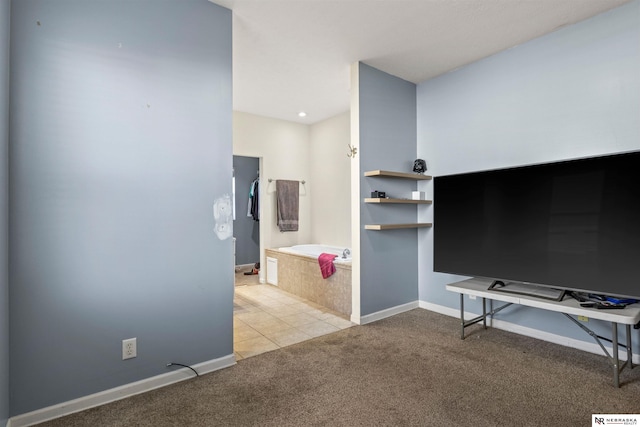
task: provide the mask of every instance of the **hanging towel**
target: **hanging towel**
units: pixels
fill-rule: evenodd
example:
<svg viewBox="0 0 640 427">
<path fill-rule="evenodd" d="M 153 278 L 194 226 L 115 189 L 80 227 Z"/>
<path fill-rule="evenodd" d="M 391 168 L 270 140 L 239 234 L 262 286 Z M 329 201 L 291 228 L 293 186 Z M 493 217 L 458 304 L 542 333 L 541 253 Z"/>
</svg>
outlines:
<svg viewBox="0 0 640 427">
<path fill-rule="evenodd" d="M 281 232 L 292 231 L 298 231 L 299 207 L 299 181 L 281 180 L 276 180 L 277 204 L 277 224 Z"/>
<path fill-rule="evenodd" d="M 329 277 L 336 272 L 336 268 L 333 262 L 333 260 L 338 256 L 334 254 L 321 253 L 318 259 L 319 264 L 322 275 L 324 279 Z"/>
</svg>

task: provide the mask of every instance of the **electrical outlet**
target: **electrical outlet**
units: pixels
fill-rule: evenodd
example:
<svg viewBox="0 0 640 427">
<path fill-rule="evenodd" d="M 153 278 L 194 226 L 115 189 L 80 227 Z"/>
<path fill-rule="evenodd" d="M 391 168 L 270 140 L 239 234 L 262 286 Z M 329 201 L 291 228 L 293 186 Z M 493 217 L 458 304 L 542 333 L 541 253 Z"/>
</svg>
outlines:
<svg viewBox="0 0 640 427">
<path fill-rule="evenodd" d="M 129 338 L 131 339 L 126 339 L 122 341 L 122 360 L 130 359 L 137 357 L 137 338 Z"/>
</svg>

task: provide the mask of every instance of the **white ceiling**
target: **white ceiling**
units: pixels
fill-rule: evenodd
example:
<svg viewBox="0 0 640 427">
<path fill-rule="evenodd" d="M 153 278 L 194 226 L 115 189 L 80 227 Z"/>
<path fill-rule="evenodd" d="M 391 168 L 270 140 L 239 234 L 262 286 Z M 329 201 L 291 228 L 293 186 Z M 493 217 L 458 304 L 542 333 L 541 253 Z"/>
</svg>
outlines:
<svg viewBox="0 0 640 427">
<path fill-rule="evenodd" d="M 624 4 L 630 0 L 210 0 L 233 11 L 233 110 L 270 117 L 310 124 L 349 110 L 349 64 L 360 61 L 393 75 L 415 83 L 421 82 L 571 24 Z M 303 110 L 309 114 L 304 118 L 298 117 L 298 112 Z"/>
</svg>

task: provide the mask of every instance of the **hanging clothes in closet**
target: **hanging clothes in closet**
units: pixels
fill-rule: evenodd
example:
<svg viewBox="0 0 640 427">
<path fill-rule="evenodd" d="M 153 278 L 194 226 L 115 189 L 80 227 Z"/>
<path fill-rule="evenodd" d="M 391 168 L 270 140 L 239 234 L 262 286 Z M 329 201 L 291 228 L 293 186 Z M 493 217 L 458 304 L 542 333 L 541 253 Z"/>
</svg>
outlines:
<svg viewBox="0 0 640 427">
<path fill-rule="evenodd" d="M 249 197 L 247 211 L 247 216 L 252 217 L 254 221 L 259 221 L 259 178 L 256 178 L 250 185 Z"/>
</svg>

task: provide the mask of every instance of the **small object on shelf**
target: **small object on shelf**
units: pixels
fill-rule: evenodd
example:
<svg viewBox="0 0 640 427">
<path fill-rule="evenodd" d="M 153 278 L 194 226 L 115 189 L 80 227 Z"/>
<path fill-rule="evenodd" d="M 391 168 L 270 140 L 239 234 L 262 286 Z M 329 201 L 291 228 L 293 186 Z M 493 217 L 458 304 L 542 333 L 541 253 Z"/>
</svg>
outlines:
<svg viewBox="0 0 640 427">
<path fill-rule="evenodd" d="M 425 160 L 421 159 L 416 159 L 414 162 L 413 168 L 413 172 L 422 174 L 426 172 L 427 168 Z"/>
<path fill-rule="evenodd" d="M 415 200 L 425 200 L 425 192 L 419 191 L 413 191 L 412 194 L 412 199 Z"/>
<path fill-rule="evenodd" d="M 386 197 L 386 193 L 385 192 L 377 191 L 372 191 L 371 193 L 371 197 L 374 198 L 384 198 Z"/>
</svg>

